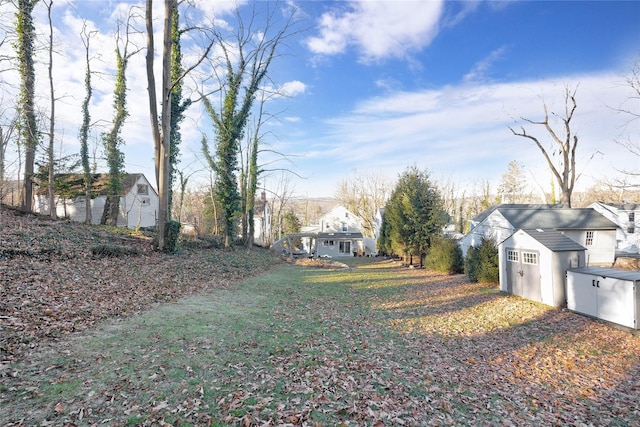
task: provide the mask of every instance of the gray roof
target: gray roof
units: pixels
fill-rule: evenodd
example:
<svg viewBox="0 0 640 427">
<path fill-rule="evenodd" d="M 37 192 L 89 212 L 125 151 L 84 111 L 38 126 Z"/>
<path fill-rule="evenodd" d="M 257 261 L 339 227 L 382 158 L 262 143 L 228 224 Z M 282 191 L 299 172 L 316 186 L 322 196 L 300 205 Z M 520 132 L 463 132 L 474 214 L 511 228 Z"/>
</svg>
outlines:
<svg viewBox="0 0 640 427">
<path fill-rule="evenodd" d="M 568 271 L 576 272 L 579 273 L 595 275 L 603 277 L 609 277 L 629 281 L 640 281 L 640 271 L 624 270 L 610 268 L 598 267 L 583 267 L 570 269 Z"/>
<path fill-rule="evenodd" d="M 563 207 L 559 204 L 496 204 L 481 212 L 472 218 L 472 221 L 476 222 L 480 222 L 486 218 L 497 209 L 534 209 L 538 210 L 547 209 L 558 209 Z"/>
<path fill-rule="evenodd" d="M 640 210 L 640 204 L 634 203 L 610 203 L 598 202 L 602 205 L 616 208 L 617 209 L 627 211 L 635 211 Z"/>
<path fill-rule="evenodd" d="M 602 229 L 613 230 L 617 229 L 616 224 L 591 208 L 583 208 L 535 209 L 526 209 L 498 208 L 498 210 L 515 229 L 554 229 L 558 230 L 579 229 Z"/>
<path fill-rule="evenodd" d="M 549 230 L 536 229 L 532 230 L 522 230 L 550 250 L 555 252 L 587 250 L 586 248 L 560 232 L 555 230 Z"/>
<path fill-rule="evenodd" d="M 318 233 L 317 236 L 319 238 L 342 239 L 362 239 L 364 235 L 360 232 L 325 232 L 321 233 Z"/>
</svg>

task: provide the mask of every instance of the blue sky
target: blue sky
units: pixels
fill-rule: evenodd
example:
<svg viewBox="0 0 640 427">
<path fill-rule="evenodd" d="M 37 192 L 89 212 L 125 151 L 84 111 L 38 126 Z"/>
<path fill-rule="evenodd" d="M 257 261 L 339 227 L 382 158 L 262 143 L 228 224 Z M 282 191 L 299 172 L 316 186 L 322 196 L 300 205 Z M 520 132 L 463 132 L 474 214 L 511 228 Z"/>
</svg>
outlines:
<svg viewBox="0 0 640 427">
<path fill-rule="evenodd" d="M 298 196 L 333 196 L 339 182 L 355 173 L 380 174 L 393 180 L 410 165 L 429 170 L 435 179 L 469 189 L 487 180 L 495 190 L 510 161 L 515 160 L 524 165 L 533 186 L 548 186 L 550 177 L 541 154 L 532 142 L 513 136 L 508 127 L 524 125 L 520 117 L 541 121 L 545 102 L 551 112 L 562 112 L 564 86 L 578 87 L 574 129 L 580 137 L 578 152 L 579 189 L 589 187 L 595 180 L 617 176 L 615 169 L 640 170 L 640 161 L 613 141 L 618 138 L 639 139 L 640 124 L 612 110 L 620 106 L 640 112 L 640 100 L 629 101 L 630 89 L 622 82 L 640 53 L 640 1 L 467 1 L 461 2 L 379 1 L 351 2 L 304 1 L 280 3 L 282 7 L 299 7 L 301 32 L 291 39 L 271 67 L 271 84 L 286 91 L 289 97 L 266 103 L 269 111 L 278 115 L 265 125 L 264 147 L 290 155 L 286 162 L 266 153 L 260 161 L 274 168 L 289 168 L 305 179 L 290 175 L 290 183 Z M 83 19 L 100 31 L 92 45 L 95 93 L 92 111 L 95 120 L 108 121 L 112 114 L 111 103 L 115 18 L 136 3 L 107 0 L 59 2 L 54 3 L 57 53 L 54 63 L 57 93 L 61 95 L 57 133 L 64 152 L 76 152 L 84 69 L 82 45 L 77 35 Z M 130 172 L 143 172 L 153 181 L 153 149 L 150 135 L 143 52 L 132 59 L 128 73 L 130 117 L 123 131 L 126 170 Z M 192 187 L 204 186 L 209 180 L 200 151 L 201 134 L 211 135 L 211 126 L 198 103 L 193 105 L 184 124 L 181 169 L 191 176 Z M 195 3 L 220 25 L 234 25 L 231 3 L 203 1 Z M 282 177 L 276 172 L 265 175 L 261 185 L 273 191 Z M 550 144 L 543 128 L 526 124 L 526 130 Z M 44 7 L 37 10 L 38 32 L 46 32 Z M 46 71 L 41 61 L 42 105 L 46 106 Z M 13 22 L 10 7 L 5 5 L 0 16 L 5 26 Z M 0 75 L 6 84 L 16 80 L 9 71 Z M 193 89 L 197 75 L 184 84 Z M 241 11 L 248 11 L 247 3 L 240 3 Z"/>
</svg>

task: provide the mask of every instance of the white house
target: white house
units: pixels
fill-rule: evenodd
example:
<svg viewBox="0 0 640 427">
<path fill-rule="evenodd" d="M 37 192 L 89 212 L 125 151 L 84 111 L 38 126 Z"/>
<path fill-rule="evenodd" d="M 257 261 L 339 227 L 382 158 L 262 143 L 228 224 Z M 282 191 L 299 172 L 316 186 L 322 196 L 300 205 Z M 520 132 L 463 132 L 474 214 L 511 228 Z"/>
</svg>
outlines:
<svg viewBox="0 0 640 427">
<path fill-rule="evenodd" d="M 156 226 L 159 201 L 158 194 L 143 174 L 139 173 L 124 174 L 122 178 L 123 189 L 120 196 L 119 211 L 117 222 L 118 227 L 127 227 L 132 229 Z M 84 193 L 84 182 L 82 174 L 60 174 L 56 176 L 56 180 L 59 184 L 55 200 L 57 216 L 62 217 L 69 217 L 72 221 L 85 222 L 86 208 Z M 90 203 L 91 209 L 92 223 L 96 224 L 100 223 L 105 204 L 108 178 L 108 174 L 94 174 L 92 181 L 92 198 Z M 49 214 L 49 199 L 46 188 L 39 188 L 35 195 L 34 211 L 43 214 Z"/>
<path fill-rule="evenodd" d="M 640 204 L 627 203 L 623 204 L 610 204 L 599 202 L 595 202 L 589 206 L 595 210 L 618 226 L 616 237 L 616 249 L 619 254 L 640 254 Z"/>
<path fill-rule="evenodd" d="M 375 252 L 375 240 L 364 238 L 362 234 L 362 219 L 352 213 L 342 206 L 337 206 L 318 218 L 318 224 L 304 228 L 304 233 L 313 233 L 317 235 L 317 241 L 313 242 L 314 239 L 307 237 L 303 238 L 303 247 L 310 254 L 314 252 L 314 243 L 317 248 L 317 252 L 316 256 L 329 256 L 333 257 L 363 255 L 369 255 Z"/>
<path fill-rule="evenodd" d="M 556 208 L 525 208 L 503 207 L 498 206 L 494 208 L 480 220 L 474 228 L 459 241 L 464 255 L 470 246 L 478 246 L 482 239 L 492 239 L 496 244 L 500 244 L 519 229 L 530 230 L 554 230 L 560 232 L 586 248 L 586 265 L 611 266 L 615 260 L 616 235 L 617 225 L 591 208 L 574 209 Z"/>
<path fill-rule="evenodd" d="M 266 192 L 262 191 L 260 199 L 256 200 L 254 204 L 254 215 L 253 219 L 254 223 L 254 243 L 259 246 L 265 247 L 269 247 L 271 243 L 272 221 L 272 209 L 271 204 L 266 200 Z"/>
</svg>

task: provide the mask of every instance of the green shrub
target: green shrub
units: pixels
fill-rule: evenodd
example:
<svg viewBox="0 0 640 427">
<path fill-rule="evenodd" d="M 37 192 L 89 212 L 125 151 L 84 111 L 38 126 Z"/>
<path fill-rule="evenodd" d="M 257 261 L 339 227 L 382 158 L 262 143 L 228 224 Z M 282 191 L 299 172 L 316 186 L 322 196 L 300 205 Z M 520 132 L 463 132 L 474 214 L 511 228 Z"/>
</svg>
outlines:
<svg viewBox="0 0 640 427">
<path fill-rule="evenodd" d="M 432 240 L 431 246 L 425 260 L 425 266 L 430 269 L 443 272 L 450 274 L 462 273 L 464 270 L 464 262 L 461 250 L 456 240 L 454 239 L 442 236 L 438 236 Z"/>
<path fill-rule="evenodd" d="M 468 276 L 471 281 L 476 282 L 478 281 L 477 272 L 479 268 L 479 249 L 472 246 L 468 248 L 464 263 L 464 274 Z"/>
<path fill-rule="evenodd" d="M 483 242 L 479 249 L 479 253 L 480 263 L 477 275 L 478 281 L 482 283 L 493 282 L 499 282 L 499 266 L 498 249 L 492 240 Z"/>
<path fill-rule="evenodd" d="M 471 281 L 485 283 L 499 281 L 499 268 L 498 249 L 492 240 L 483 240 L 481 244 L 477 248 L 471 247 L 467 252 L 464 264 L 464 271 Z"/>
</svg>

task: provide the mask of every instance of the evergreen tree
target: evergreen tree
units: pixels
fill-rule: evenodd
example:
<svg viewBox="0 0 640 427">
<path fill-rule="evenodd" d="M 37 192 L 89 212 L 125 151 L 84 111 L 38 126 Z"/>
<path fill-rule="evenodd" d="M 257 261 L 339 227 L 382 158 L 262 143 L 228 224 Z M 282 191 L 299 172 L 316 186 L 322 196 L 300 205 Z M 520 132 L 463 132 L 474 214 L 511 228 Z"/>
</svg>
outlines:
<svg viewBox="0 0 640 427">
<path fill-rule="evenodd" d="M 444 226 L 447 222 L 447 216 L 443 206 L 442 200 L 436 185 L 432 183 L 427 172 L 419 171 L 414 165 L 401 175 L 386 207 L 383 222 L 385 237 L 384 245 L 394 253 L 410 257 L 410 264 L 413 256 L 419 256 L 420 267 L 434 237 L 441 234 Z"/>
</svg>

